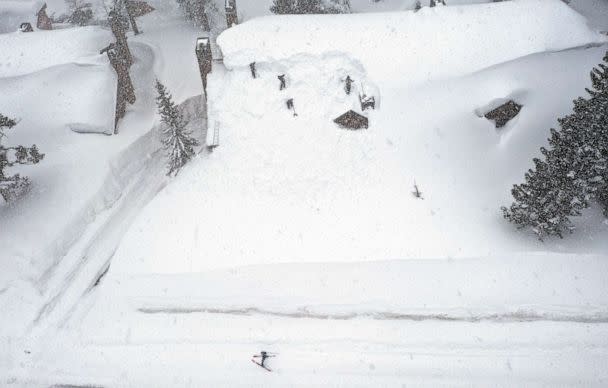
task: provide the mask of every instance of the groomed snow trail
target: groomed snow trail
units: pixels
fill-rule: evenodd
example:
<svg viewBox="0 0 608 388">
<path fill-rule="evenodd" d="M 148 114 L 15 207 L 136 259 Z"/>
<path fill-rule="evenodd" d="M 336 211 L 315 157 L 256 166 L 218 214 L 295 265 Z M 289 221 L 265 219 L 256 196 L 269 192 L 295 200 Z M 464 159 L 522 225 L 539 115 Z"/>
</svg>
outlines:
<svg viewBox="0 0 608 388">
<path fill-rule="evenodd" d="M 73 384 L 109 387 L 288 387 L 364 387 L 398 387 L 403 385 L 428 386 L 571 386 L 602 387 L 608 382 L 608 372 L 605 367 L 608 351 L 608 325 L 561 322 L 476 323 L 429 321 L 420 322 L 380 321 L 365 319 L 343 320 L 254 316 L 226 316 L 194 313 L 183 315 L 164 314 L 136 316 L 136 325 L 122 328 L 122 336 L 109 338 L 99 333 L 94 341 L 69 344 L 63 336 L 51 339 L 44 349 L 38 349 L 30 356 L 36 366 L 22 381 L 26 387 L 51 386 L 55 384 Z M 270 374 L 249 362 L 250 357 L 261 350 L 277 352 L 279 356 L 268 363 L 274 372 Z"/>
</svg>

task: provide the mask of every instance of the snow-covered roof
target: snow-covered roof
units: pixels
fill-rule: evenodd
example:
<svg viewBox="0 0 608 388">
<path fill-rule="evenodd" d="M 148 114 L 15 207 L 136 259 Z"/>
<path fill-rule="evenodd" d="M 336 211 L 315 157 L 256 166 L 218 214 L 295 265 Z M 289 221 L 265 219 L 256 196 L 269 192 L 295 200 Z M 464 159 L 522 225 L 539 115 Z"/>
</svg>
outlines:
<svg viewBox="0 0 608 388">
<path fill-rule="evenodd" d="M 370 75 L 377 77 L 391 77 L 398 75 L 415 81 L 464 74 L 530 54 L 550 50 L 558 50 L 606 40 L 588 27 L 585 19 L 559 0 L 513 0 L 515 1 L 448 7 L 424 8 L 418 12 L 403 12 L 368 14 L 328 15 L 289 15 L 260 17 L 227 30 L 217 38 L 227 67 L 245 66 L 252 62 L 269 62 L 283 60 L 299 54 L 322 55 L 331 52 L 343 52 L 363 63 Z"/>
</svg>

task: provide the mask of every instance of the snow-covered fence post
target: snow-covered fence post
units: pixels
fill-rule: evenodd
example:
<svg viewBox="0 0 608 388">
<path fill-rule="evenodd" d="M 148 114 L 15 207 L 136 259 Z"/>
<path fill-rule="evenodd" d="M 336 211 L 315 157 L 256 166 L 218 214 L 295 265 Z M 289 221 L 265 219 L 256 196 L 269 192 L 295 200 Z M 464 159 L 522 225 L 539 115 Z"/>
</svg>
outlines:
<svg viewBox="0 0 608 388">
<path fill-rule="evenodd" d="M 132 82 L 129 72 L 129 68 L 125 59 L 120 56 L 119 51 L 116 44 L 112 43 L 107 47 L 100 51 L 101 54 L 106 53 L 111 64 L 117 75 L 117 89 L 116 104 L 114 128 L 114 134 L 117 134 L 118 125 L 118 121 L 125 117 L 127 103 L 133 104 L 136 99 Z"/>
<path fill-rule="evenodd" d="M 212 64 L 213 56 L 211 48 L 211 43 L 209 37 L 201 37 L 197 39 L 195 51 L 199 66 L 199 71 L 202 79 L 204 94 L 206 98 L 207 94 L 206 89 L 207 87 L 207 76 L 212 70 Z"/>
<path fill-rule="evenodd" d="M 229 28 L 233 26 L 234 25 L 238 24 L 238 17 L 237 13 L 236 0 L 226 0 L 225 3 L 225 8 L 227 27 Z"/>
</svg>

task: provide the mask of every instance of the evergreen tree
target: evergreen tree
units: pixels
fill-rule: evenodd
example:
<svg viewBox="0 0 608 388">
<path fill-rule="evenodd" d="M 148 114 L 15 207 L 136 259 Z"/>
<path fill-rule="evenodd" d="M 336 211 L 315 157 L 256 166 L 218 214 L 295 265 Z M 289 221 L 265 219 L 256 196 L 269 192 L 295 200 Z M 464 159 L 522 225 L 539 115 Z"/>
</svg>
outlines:
<svg viewBox="0 0 608 388">
<path fill-rule="evenodd" d="M 605 216 L 608 216 L 608 51 L 604 58 L 604 63 L 600 64 L 591 71 L 592 89 L 586 89 L 591 96 L 590 109 L 589 115 L 593 115 L 592 124 L 588 127 L 587 136 L 589 140 L 589 150 L 585 150 L 586 154 L 590 154 L 589 169 L 585 170 L 588 174 L 587 178 L 590 183 L 590 188 L 591 192 L 603 207 Z"/>
<path fill-rule="evenodd" d="M 67 20 L 69 23 L 81 26 L 85 26 L 90 24 L 93 18 L 92 4 L 83 0 L 65 0 L 68 9 L 69 15 Z"/>
<path fill-rule="evenodd" d="M 350 11 L 350 1 L 340 0 L 273 0 L 273 3 L 270 8 L 271 12 L 278 14 L 325 14 L 344 13 Z"/>
<path fill-rule="evenodd" d="M 551 129 L 548 149 L 540 148 L 544 160 L 534 159 L 535 169 L 529 170 L 525 177 L 525 183 L 514 186 L 512 192 L 515 202 L 508 208 L 502 207 L 505 218 L 521 227 L 531 227 L 540 238 L 553 235 L 563 237 L 564 232 L 574 230 L 570 217 L 581 215 L 581 211 L 589 206 L 592 200 L 597 200 L 604 208 L 604 213 L 608 214 L 608 66 L 601 64 L 591 72 L 592 88 L 587 90 L 591 98 L 579 98 L 574 101 L 573 113 L 559 119 L 560 130 Z M 603 61 L 608 62 L 608 53 Z"/>
<path fill-rule="evenodd" d="M 269 10 L 275 14 L 296 14 L 296 4 L 295 0 L 274 0 Z"/>
<path fill-rule="evenodd" d="M 26 191 L 29 186 L 30 182 L 27 177 L 22 177 L 18 174 L 9 176 L 5 170 L 7 168 L 19 164 L 38 164 L 45 156 L 40 153 L 35 145 L 29 148 L 22 146 L 6 147 L 2 145 L 2 141 L 5 136 L 4 129 L 11 129 L 17 125 L 16 121 L 0 114 L 0 196 L 4 201 L 9 202 L 19 197 L 22 193 Z"/>
<path fill-rule="evenodd" d="M 184 13 L 187 19 L 190 20 L 205 31 L 210 31 L 210 26 L 208 17 L 207 13 L 213 6 L 211 0 L 176 0 L 178 4 Z"/>
<path fill-rule="evenodd" d="M 194 156 L 194 147 L 199 145 L 198 141 L 192 137 L 192 132 L 186 129 L 187 124 L 178 108 L 172 100 L 171 94 L 167 91 L 165 86 L 157 80 L 156 87 L 158 94 L 156 100 L 159 113 L 164 126 L 162 133 L 162 143 L 168 158 L 168 175 L 177 174 L 182 167 Z"/>
</svg>

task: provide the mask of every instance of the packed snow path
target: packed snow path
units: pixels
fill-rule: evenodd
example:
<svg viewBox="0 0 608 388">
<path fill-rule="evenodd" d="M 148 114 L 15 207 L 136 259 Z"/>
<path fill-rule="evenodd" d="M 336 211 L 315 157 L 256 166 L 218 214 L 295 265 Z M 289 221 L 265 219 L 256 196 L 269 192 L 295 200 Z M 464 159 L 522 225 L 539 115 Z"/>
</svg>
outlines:
<svg viewBox="0 0 608 388">
<path fill-rule="evenodd" d="M 62 335 L 47 341 L 44 349 L 32 349 L 32 355 L 20 357 L 22 363 L 33 366 L 22 379 L 24 387 L 49 387 L 55 384 L 66 384 L 111 387 L 252 387 L 321 386 L 344 387 L 389 387 L 406 385 L 427 386 L 574 386 L 597 387 L 605 386 L 608 380 L 605 362 L 608 356 L 608 325 L 540 322 L 526 323 L 489 323 L 377 321 L 362 319 L 352 321 L 279 318 L 257 316 L 229 317 L 218 315 L 189 314 L 139 317 L 138 326 L 130 329 L 119 339 L 99 338 L 95 343 L 67 346 Z M 250 356 L 263 350 L 280 353 L 268 363 L 274 372 L 269 374 L 250 362 Z"/>
</svg>

